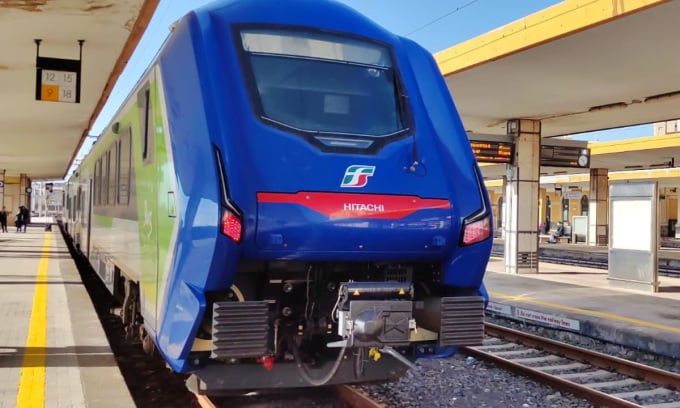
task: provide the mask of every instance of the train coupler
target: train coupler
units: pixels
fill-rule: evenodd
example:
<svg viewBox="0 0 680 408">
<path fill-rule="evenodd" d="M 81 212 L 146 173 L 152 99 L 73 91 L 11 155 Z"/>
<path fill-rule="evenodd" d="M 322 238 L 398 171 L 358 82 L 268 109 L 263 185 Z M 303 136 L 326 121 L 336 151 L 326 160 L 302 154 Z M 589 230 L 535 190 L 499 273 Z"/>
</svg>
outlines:
<svg viewBox="0 0 680 408">
<path fill-rule="evenodd" d="M 350 282 L 341 284 L 337 305 L 338 333 L 344 340 L 346 347 L 365 347 L 402 346 L 410 344 L 410 332 L 415 326 L 415 321 L 412 316 L 412 305 L 413 287 L 411 283 L 397 282 Z"/>
</svg>

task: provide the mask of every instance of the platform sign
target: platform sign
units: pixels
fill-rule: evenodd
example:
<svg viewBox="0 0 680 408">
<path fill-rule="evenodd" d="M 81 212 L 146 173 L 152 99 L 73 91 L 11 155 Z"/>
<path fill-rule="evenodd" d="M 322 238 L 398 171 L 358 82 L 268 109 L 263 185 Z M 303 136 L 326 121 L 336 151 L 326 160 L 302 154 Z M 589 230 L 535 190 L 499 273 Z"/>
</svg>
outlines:
<svg viewBox="0 0 680 408">
<path fill-rule="evenodd" d="M 75 103 L 76 99 L 76 87 L 77 73 L 73 72 L 49 70 L 42 70 L 41 95 L 40 100 L 46 101 L 67 102 Z"/>
<path fill-rule="evenodd" d="M 551 167 L 590 168 L 590 149 L 576 146 L 544 145 L 541 145 L 540 158 L 540 166 Z"/>
<path fill-rule="evenodd" d="M 57 102 L 80 103 L 81 64 L 81 60 L 73 60 L 42 57 L 37 57 L 36 66 L 36 100 Z"/>
<path fill-rule="evenodd" d="M 477 141 L 471 140 L 470 144 L 478 162 L 485 163 L 507 163 L 512 164 L 514 156 L 514 144 L 509 142 L 489 141 Z"/>
</svg>

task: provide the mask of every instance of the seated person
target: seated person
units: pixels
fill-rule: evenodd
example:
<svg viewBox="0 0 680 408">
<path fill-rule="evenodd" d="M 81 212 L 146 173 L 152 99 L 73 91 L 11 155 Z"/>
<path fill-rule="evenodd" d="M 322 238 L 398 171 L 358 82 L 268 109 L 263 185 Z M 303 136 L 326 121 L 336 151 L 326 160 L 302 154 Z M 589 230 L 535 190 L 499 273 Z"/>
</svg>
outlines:
<svg viewBox="0 0 680 408">
<path fill-rule="evenodd" d="M 564 235 L 564 226 L 562 222 L 558 221 L 556 230 L 552 233 L 548 241 L 550 243 L 556 243 L 557 239 L 556 238 Z"/>
</svg>

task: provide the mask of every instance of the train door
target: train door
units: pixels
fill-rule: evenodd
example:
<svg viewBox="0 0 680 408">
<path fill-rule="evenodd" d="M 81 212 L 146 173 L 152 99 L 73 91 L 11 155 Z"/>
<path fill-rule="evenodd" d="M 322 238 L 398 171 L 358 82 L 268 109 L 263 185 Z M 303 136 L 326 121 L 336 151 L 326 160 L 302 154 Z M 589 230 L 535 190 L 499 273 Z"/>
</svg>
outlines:
<svg viewBox="0 0 680 408">
<path fill-rule="evenodd" d="M 137 96 L 140 113 L 141 125 L 139 135 L 140 142 L 141 164 L 139 171 L 136 175 L 137 184 L 136 189 L 136 202 L 138 210 L 140 249 L 141 249 L 140 298 L 142 312 L 145 318 L 145 326 L 155 331 L 158 317 L 158 263 L 159 250 L 158 246 L 159 190 L 158 182 L 160 175 L 156 155 L 156 134 L 157 88 L 153 69 L 147 78 L 147 82 L 139 91 Z"/>
</svg>

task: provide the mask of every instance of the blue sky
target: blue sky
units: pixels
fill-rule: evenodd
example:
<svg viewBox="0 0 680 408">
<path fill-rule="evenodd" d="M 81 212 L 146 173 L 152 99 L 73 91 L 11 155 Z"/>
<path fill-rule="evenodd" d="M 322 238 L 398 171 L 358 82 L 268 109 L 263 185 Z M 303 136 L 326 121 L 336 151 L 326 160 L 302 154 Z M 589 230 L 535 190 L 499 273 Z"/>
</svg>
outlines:
<svg viewBox="0 0 680 408">
<path fill-rule="evenodd" d="M 402 0 L 341 0 L 391 31 L 410 38 L 418 42 L 433 53 L 447 48 L 485 33 L 555 4 L 558 0 L 505 1 L 493 0 L 428 0 L 424 1 Z M 94 124 L 90 133 L 96 136 L 100 133 L 148 65 L 169 32 L 170 25 L 193 8 L 199 7 L 216 0 L 161 0 L 144 35 L 114 89 L 107 104 Z M 652 135 L 653 131 L 652 124 L 597 132 L 574 137 L 583 140 L 608 140 Z M 89 148 L 85 145 L 81 155 Z"/>
</svg>

